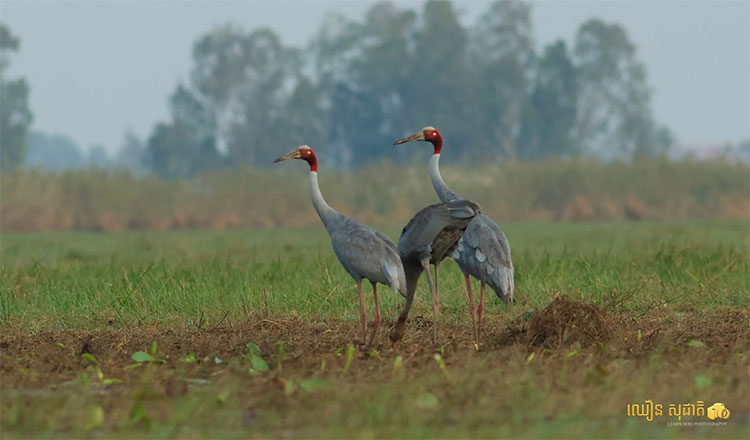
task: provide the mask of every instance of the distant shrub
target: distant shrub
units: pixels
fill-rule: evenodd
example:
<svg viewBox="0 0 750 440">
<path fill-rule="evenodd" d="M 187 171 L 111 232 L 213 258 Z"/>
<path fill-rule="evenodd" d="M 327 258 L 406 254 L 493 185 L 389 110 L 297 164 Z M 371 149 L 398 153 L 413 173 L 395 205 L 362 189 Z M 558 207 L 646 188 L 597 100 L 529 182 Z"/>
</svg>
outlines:
<svg viewBox="0 0 750 440">
<path fill-rule="evenodd" d="M 104 231 L 148 229 L 295 227 L 317 226 L 319 221 L 309 199 L 305 169 L 264 170 L 245 168 L 207 172 L 191 179 L 166 182 L 152 176 L 135 176 L 125 171 L 79 170 L 57 174 L 32 170 L 3 174 L 0 180 L 0 228 L 6 232 L 69 230 Z M 529 220 L 574 221 L 704 218 L 745 218 L 750 214 L 749 168 L 747 164 L 713 161 L 649 159 L 631 163 L 619 162 L 604 163 L 580 159 L 550 159 L 544 161 L 452 166 L 443 167 L 443 177 L 457 193 L 480 203 L 486 213 L 499 222 Z M 371 225 L 394 227 L 405 223 L 416 210 L 436 200 L 425 166 L 401 167 L 388 163 L 365 168 L 355 173 L 325 170 L 321 171 L 321 189 L 332 206 Z"/>
</svg>

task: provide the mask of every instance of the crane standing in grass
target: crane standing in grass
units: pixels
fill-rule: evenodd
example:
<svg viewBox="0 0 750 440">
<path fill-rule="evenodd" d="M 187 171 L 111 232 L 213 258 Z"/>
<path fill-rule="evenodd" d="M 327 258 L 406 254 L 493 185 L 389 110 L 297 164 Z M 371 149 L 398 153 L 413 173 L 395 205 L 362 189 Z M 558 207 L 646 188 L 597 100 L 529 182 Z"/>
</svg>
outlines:
<svg viewBox="0 0 750 440">
<path fill-rule="evenodd" d="M 403 335 L 406 321 L 413 299 L 419 277 L 423 271 L 426 276 L 432 298 L 433 318 L 432 337 L 433 343 L 437 343 L 437 327 L 439 316 L 439 296 L 437 278 L 433 284 L 430 276 L 429 265 L 434 264 L 436 273 L 441 261 L 454 252 L 465 229 L 471 220 L 482 211 L 477 204 L 467 200 L 460 199 L 427 206 L 418 212 L 410 221 L 403 230 L 398 243 L 398 248 L 405 270 L 407 286 L 406 302 L 390 335 L 391 341 L 395 344 L 399 342 Z"/>
<path fill-rule="evenodd" d="M 313 150 L 308 145 L 302 145 L 295 150 L 274 160 L 274 164 L 289 159 L 305 160 L 310 166 L 310 186 L 312 202 L 330 237 L 334 252 L 345 269 L 356 282 L 359 295 L 363 342 L 371 345 L 375 337 L 381 321 L 377 292 L 377 282 L 389 286 L 395 294 L 399 292 L 406 297 L 407 284 L 402 263 L 396 246 L 390 238 L 372 228 L 362 224 L 352 218 L 338 212 L 328 205 L 320 192 L 317 175 L 317 159 Z M 366 313 L 362 289 L 362 279 L 368 279 L 372 285 L 376 315 L 373 330 L 368 342 Z"/>
<path fill-rule="evenodd" d="M 471 219 L 451 255 L 464 274 L 470 312 L 474 326 L 475 341 L 479 343 L 484 306 L 484 292 L 486 283 L 496 292 L 497 296 L 507 303 L 513 301 L 514 291 L 514 270 L 511 258 L 510 246 L 506 237 L 497 224 L 483 214 L 479 213 Z M 397 145 L 413 141 L 424 141 L 432 143 L 434 151 L 429 166 L 430 175 L 433 186 L 441 201 L 445 203 L 465 200 L 455 194 L 442 179 L 439 168 L 439 162 L 443 140 L 437 129 L 429 126 L 410 136 L 393 143 Z M 471 275 L 480 281 L 480 295 L 478 308 L 475 307 L 469 275 Z M 437 264 L 434 271 L 437 284 Z"/>
</svg>

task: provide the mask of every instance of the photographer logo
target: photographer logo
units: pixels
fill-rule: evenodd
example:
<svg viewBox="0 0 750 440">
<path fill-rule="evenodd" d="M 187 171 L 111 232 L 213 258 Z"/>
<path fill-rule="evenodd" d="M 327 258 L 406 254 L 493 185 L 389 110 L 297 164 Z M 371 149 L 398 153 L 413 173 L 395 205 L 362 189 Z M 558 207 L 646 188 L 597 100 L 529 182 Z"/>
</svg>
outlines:
<svg viewBox="0 0 750 440">
<path fill-rule="evenodd" d="M 649 398 L 642 403 L 627 404 L 627 416 L 632 417 L 640 417 L 651 423 L 655 418 L 665 415 L 676 418 L 676 422 L 672 421 L 667 424 L 671 425 L 710 425 L 723 426 L 730 417 L 731 413 L 724 403 L 717 402 L 706 408 L 703 401 L 697 401 L 694 403 L 687 403 L 677 404 L 673 403 L 667 404 L 656 403 Z M 705 417 L 712 422 L 691 421 L 687 422 L 682 421 L 682 417 Z"/>
<path fill-rule="evenodd" d="M 706 412 L 707 417 L 711 420 L 720 419 L 729 419 L 730 415 L 730 411 L 727 409 L 723 403 L 715 403 L 707 409 Z"/>
</svg>

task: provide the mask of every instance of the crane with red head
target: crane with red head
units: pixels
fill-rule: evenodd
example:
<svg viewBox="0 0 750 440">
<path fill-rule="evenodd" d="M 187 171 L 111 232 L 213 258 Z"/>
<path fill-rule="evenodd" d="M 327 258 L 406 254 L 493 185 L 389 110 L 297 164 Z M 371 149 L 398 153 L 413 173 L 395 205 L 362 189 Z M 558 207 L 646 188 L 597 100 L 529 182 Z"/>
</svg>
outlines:
<svg viewBox="0 0 750 440">
<path fill-rule="evenodd" d="M 381 321 L 377 292 L 377 283 L 389 286 L 395 294 L 400 293 L 406 297 L 406 281 L 403 266 L 396 246 L 389 237 L 331 208 L 322 196 L 318 183 L 318 162 L 314 150 L 305 144 L 291 152 L 274 160 L 274 164 L 289 159 L 305 160 L 310 167 L 309 180 L 312 202 L 330 237 L 334 252 L 343 267 L 356 282 L 360 304 L 360 314 L 364 343 L 372 345 Z M 362 288 L 362 279 L 367 279 L 372 285 L 376 315 L 371 336 L 367 340 L 367 325 L 366 312 Z"/>
<path fill-rule="evenodd" d="M 465 230 L 472 220 L 482 213 L 480 206 L 474 202 L 451 196 L 450 200 L 444 200 L 438 204 L 430 205 L 417 212 L 403 230 L 398 243 L 399 252 L 405 269 L 407 284 L 407 301 L 391 334 L 391 341 L 395 344 L 403 337 L 404 329 L 416 284 L 421 273 L 425 272 L 432 299 L 433 317 L 433 342 L 437 343 L 437 332 L 439 316 L 439 288 L 437 275 L 439 266 L 443 259 L 454 253 Z M 439 152 L 443 143 L 435 129 L 430 127 L 400 142 L 434 139 L 435 151 Z M 431 263 L 435 269 L 434 283 L 429 271 Z"/>
<path fill-rule="evenodd" d="M 480 213 L 471 219 L 450 256 L 456 261 L 463 273 L 466 287 L 470 313 L 473 321 L 475 339 L 478 345 L 481 332 L 481 324 L 484 311 L 484 295 L 485 285 L 489 285 L 506 304 L 514 300 L 514 270 L 512 262 L 509 242 L 500 227 L 486 215 Z M 394 146 L 415 141 L 422 141 L 432 143 L 433 153 L 429 163 L 429 171 L 432 184 L 440 200 L 444 203 L 465 200 L 452 191 L 444 181 L 440 173 L 439 162 L 443 146 L 442 136 L 436 128 L 428 126 L 410 136 L 396 141 Z M 480 281 L 480 295 L 478 307 L 475 307 L 469 274 Z M 435 266 L 435 282 L 437 286 L 437 266 Z"/>
</svg>

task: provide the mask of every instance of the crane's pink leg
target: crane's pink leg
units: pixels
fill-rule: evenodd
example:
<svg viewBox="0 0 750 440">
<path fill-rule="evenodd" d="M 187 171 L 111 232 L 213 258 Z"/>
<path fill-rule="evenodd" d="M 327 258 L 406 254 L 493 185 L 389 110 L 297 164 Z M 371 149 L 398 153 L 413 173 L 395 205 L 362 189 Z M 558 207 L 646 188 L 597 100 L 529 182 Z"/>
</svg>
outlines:
<svg viewBox="0 0 750 440">
<path fill-rule="evenodd" d="M 360 309 L 361 321 L 363 333 L 363 338 L 362 340 L 364 344 L 367 340 L 367 333 L 366 326 L 367 328 L 366 319 L 366 311 L 365 306 L 362 289 L 362 281 L 358 279 L 357 283 L 360 305 Z"/>
<path fill-rule="evenodd" d="M 438 268 L 439 264 L 435 264 L 434 276 L 435 292 L 433 299 L 433 305 L 434 313 L 436 317 L 436 323 L 439 316 L 440 304 L 439 296 L 438 281 Z M 429 270 L 427 273 L 429 277 Z"/>
<path fill-rule="evenodd" d="M 475 305 L 472 293 L 470 279 L 468 274 L 464 274 L 465 281 L 470 314 L 472 319 L 475 342 L 478 343 L 477 319 L 476 314 Z"/>
<path fill-rule="evenodd" d="M 435 290 L 435 294 L 436 300 L 439 306 L 439 297 L 438 278 L 438 269 L 439 265 L 437 263 L 434 267 Z"/>
<path fill-rule="evenodd" d="M 381 321 L 381 314 L 379 308 L 376 283 L 372 283 L 373 291 L 376 315 L 373 329 L 367 346 L 372 345 L 380 325 Z"/>
<path fill-rule="evenodd" d="M 480 296 L 478 308 L 477 329 L 477 343 L 479 342 L 479 338 L 481 335 L 481 330 L 482 320 L 484 309 L 484 299 L 485 283 L 481 282 L 480 292 Z"/>
<path fill-rule="evenodd" d="M 439 318 L 439 304 L 437 300 L 437 296 L 433 282 L 431 278 L 431 274 L 429 268 L 429 260 L 427 259 L 422 261 L 422 265 L 427 279 L 432 299 L 433 316 L 434 316 L 432 335 L 433 340 L 433 344 L 437 344 L 438 334 L 438 329 L 437 329 Z"/>
</svg>

